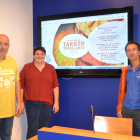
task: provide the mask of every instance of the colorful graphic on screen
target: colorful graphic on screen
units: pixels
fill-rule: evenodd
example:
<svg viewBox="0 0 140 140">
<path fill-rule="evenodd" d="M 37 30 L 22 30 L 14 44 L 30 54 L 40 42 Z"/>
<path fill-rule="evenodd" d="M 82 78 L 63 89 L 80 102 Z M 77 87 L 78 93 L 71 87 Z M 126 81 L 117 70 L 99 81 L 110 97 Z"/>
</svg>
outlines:
<svg viewBox="0 0 140 140">
<path fill-rule="evenodd" d="M 120 66 L 124 64 L 123 60 L 121 56 L 122 55 L 124 50 L 119 50 L 123 48 L 123 42 L 122 40 L 124 39 L 123 34 L 123 19 L 116 19 L 114 20 L 106 20 L 98 21 L 82 22 L 66 24 L 61 24 L 58 29 L 55 36 L 54 40 L 53 49 L 53 55 L 58 66 L 103 66 L 118 65 Z"/>
</svg>

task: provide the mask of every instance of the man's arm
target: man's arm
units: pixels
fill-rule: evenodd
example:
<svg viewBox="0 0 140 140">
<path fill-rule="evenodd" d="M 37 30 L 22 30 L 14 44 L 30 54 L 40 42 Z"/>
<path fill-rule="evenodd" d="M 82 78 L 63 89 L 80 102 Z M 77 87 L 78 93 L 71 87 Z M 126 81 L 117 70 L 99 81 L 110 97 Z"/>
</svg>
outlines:
<svg viewBox="0 0 140 140">
<path fill-rule="evenodd" d="M 21 99 L 20 95 L 21 97 L 20 92 L 20 84 L 21 83 L 17 82 L 15 84 L 15 91 L 16 99 L 17 103 L 15 116 L 18 117 L 20 117 L 21 113 Z"/>
<path fill-rule="evenodd" d="M 58 112 L 59 110 L 59 87 L 55 87 L 53 91 L 54 93 L 54 103 L 53 108 L 54 114 Z"/>
<path fill-rule="evenodd" d="M 21 90 L 21 113 L 24 114 L 24 107 L 23 98 L 23 94 L 24 90 L 22 88 Z"/>
<path fill-rule="evenodd" d="M 122 91 L 122 74 L 121 76 L 119 88 L 118 97 L 118 104 L 116 108 L 117 108 L 117 116 L 120 118 L 122 118 L 121 111 L 123 103 L 122 98 L 122 94 L 123 96 Z"/>
<path fill-rule="evenodd" d="M 117 116 L 121 118 L 122 116 L 121 112 L 123 104 L 123 102 L 125 98 L 127 89 L 126 84 L 126 78 L 128 70 L 127 72 L 127 70 L 129 66 L 127 66 L 126 68 L 125 66 L 125 70 L 123 67 L 122 72 L 122 74 L 121 75 L 119 88 L 118 99 L 118 104 L 116 108 L 117 110 Z"/>
</svg>

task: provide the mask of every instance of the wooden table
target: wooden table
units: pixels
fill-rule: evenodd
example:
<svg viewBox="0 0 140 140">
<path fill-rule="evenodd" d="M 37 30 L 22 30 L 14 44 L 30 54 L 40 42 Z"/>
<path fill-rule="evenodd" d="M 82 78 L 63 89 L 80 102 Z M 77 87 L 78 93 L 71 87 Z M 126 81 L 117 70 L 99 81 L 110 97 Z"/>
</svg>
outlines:
<svg viewBox="0 0 140 140">
<path fill-rule="evenodd" d="M 99 138 L 107 139 L 116 140 L 140 140 L 140 138 L 135 136 L 133 136 L 123 135 L 110 133 L 98 132 L 93 133 L 93 131 L 89 130 L 78 129 L 65 127 L 55 126 L 51 127 L 53 128 L 42 128 L 38 131 L 43 131 L 57 133 L 66 134 L 80 136 L 84 136 L 88 138 L 88 137 Z M 38 140 L 38 136 L 33 136 L 35 137 L 28 139 L 31 140 Z"/>
</svg>

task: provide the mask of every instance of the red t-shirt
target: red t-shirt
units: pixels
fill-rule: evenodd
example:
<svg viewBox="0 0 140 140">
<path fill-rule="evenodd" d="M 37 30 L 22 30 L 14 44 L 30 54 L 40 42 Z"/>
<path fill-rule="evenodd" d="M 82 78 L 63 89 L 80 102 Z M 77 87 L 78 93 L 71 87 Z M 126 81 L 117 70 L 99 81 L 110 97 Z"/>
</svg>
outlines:
<svg viewBox="0 0 140 140">
<path fill-rule="evenodd" d="M 56 72 L 53 66 L 49 64 L 45 63 L 45 67 L 43 68 L 41 72 L 38 69 L 34 64 L 34 62 L 30 62 L 32 63 L 25 64 L 23 68 L 20 73 L 20 79 L 21 87 L 24 91 L 24 98 L 23 98 L 25 105 L 27 100 L 36 101 L 42 101 L 46 104 L 48 105 L 52 105 L 53 103 L 53 90 L 55 87 L 59 87 L 59 85 Z"/>
</svg>

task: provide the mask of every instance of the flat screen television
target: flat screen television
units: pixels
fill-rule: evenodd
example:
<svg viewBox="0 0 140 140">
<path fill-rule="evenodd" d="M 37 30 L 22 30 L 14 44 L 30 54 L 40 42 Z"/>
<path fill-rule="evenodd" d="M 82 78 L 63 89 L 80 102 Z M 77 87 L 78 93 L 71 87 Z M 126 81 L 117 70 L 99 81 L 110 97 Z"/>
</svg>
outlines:
<svg viewBox="0 0 140 140">
<path fill-rule="evenodd" d="M 133 41 L 133 5 L 128 7 L 124 7 L 108 9 L 89 11 L 73 13 L 62 14 L 58 15 L 54 15 L 39 17 L 37 19 L 37 24 L 38 46 L 43 46 L 46 50 L 46 56 L 45 61 L 50 64 L 51 64 L 55 67 L 58 77 L 119 77 L 121 73 L 121 67 L 128 66 L 128 60 L 125 53 L 125 46 L 128 41 Z"/>
</svg>

